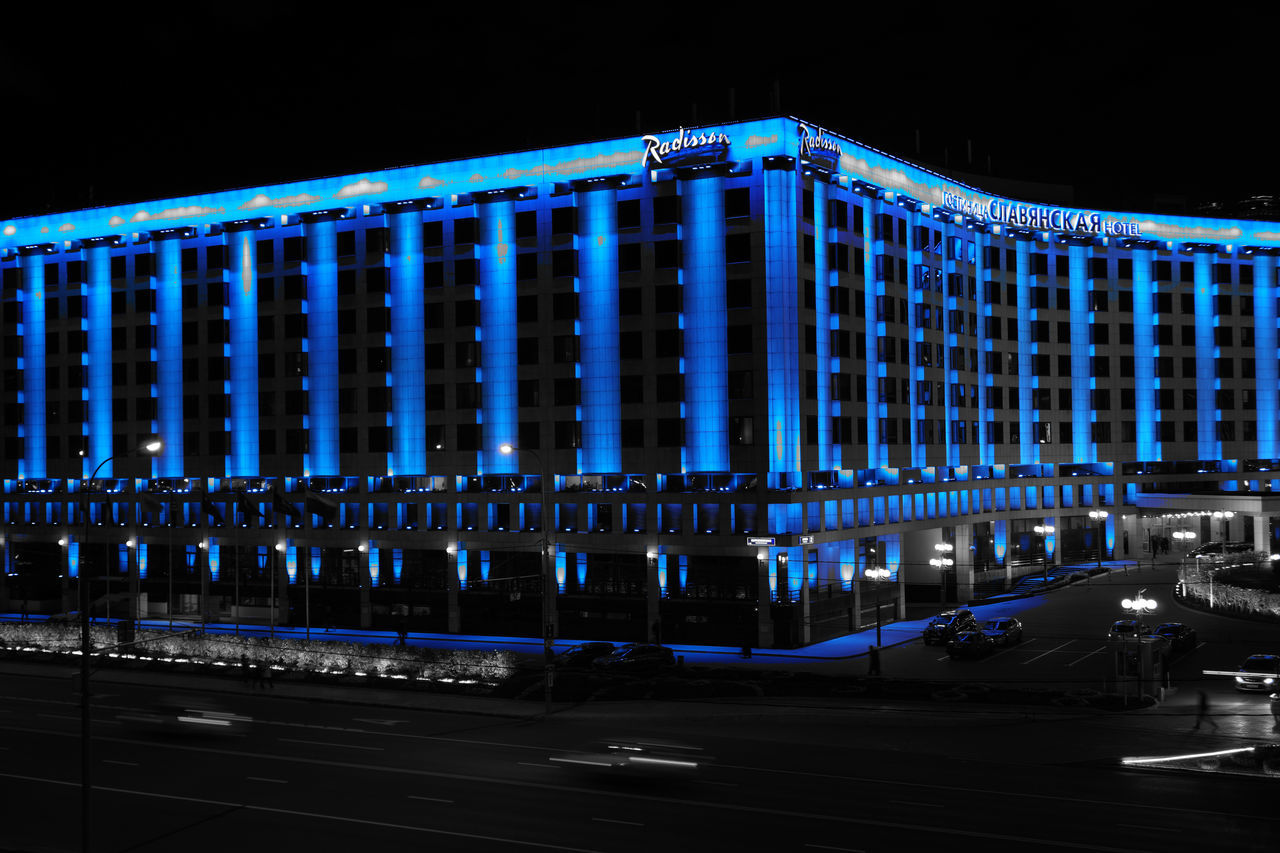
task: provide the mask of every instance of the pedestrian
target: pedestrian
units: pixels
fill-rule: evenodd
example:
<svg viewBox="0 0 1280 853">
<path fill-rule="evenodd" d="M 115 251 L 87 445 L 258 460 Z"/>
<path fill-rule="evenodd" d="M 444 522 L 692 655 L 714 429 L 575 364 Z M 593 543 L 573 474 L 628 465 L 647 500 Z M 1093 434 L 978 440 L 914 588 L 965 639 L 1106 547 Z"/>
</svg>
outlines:
<svg viewBox="0 0 1280 853">
<path fill-rule="evenodd" d="M 257 669 L 257 686 L 262 688 L 273 687 L 271 680 L 271 668 L 269 663 L 264 663 Z"/>
<path fill-rule="evenodd" d="M 397 645 L 402 647 L 407 645 L 407 635 L 408 633 L 405 621 L 403 617 L 399 622 L 397 629 Z"/>
<path fill-rule="evenodd" d="M 868 647 L 868 660 L 869 664 L 868 673 L 869 676 L 881 676 L 880 655 L 880 649 L 873 644 Z"/>
<path fill-rule="evenodd" d="M 242 681 L 247 684 L 251 683 L 252 674 L 253 674 L 246 654 L 242 653 L 240 657 L 240 664 L 242 671 Z"/>
<path fill-rule="evenodd" d="M 1270 709 L 1273 719 L 1273 730 L 1280 731 L 1280 692 L 1270 694 L 1269 700 L 1270 702 Z"/>
<path fill-rule="evenodd" d="M 1216 732 L 1218 725 L 1212 717 L 1210 713 L 1210 702 L 1208 697 L 1204 690 L 1198 690 L 1197 715 L 1193 730 L 1199 730 L 1201 723 L 1206 722 L 1213 727 Z"/>
</svg>

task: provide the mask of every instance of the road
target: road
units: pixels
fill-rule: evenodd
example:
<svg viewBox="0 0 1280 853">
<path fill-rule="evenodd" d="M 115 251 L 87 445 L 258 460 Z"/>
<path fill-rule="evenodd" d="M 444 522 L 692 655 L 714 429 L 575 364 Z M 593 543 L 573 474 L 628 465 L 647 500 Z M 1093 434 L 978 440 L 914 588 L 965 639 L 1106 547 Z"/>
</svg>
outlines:
<svg viewBox="0 0 1280 853">
<path fill-rule="evenodd" d="M 1210 747 L 1244 742 L 1233 735 L 1189 735 L 1183 719 L 1154 715 L 1041 714 L 975 707 L 865 707 L 846 701 L 587 704 L 540 721 L 292 699 L 252 692 L 218 694 L 212 701 L 253 721 L 227 737 L 174 735 L 119 720 L 158 703 L 170 690 L 106 681 L 94 689 L 94 849 L 99 851 L 226 850 L 230 844 L 253 850 L 284 844 L 313 850 L 383 849 L 627 851 L 664 848 L 820 851 L 902 851 L 944 844 L 1035 851 L 1274 850 L 1280 841 L 1280 819 L 1261 805 L 1275 782 L 1222 776 L 1170 775 L 1121 769 L 1114 761 L 1122 753 Z M 38 675 L 0 674 L 0 778 L 5 786 L 3 850 L 69 850 L 78 848 L 79 730 L 74 682 L 69 672 Z M 692 779 L 632 781 L 580 775 L 550 761 L 587 743 L 620 736 L 660 738 L 698 746 L 715 759 Z"/>
</svg>

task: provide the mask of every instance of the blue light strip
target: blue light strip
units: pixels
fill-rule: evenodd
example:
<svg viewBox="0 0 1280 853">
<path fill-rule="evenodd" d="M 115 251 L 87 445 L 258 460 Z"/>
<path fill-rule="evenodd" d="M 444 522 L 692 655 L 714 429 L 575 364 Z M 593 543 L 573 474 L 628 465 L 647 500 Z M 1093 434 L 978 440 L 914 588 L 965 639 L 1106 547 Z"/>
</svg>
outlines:
<svg viewBox="0 0 1280 853">
<path fill-rule="evenodd" d="M 230 288 L 230 382 L 226 383 L 230 397 L 231 455 L 227 461 L 227 476 L 256 476 L 259 472 L 258 445 L 258 329 L 256 231 L 250 230 L 229 232 L 228 241 L 235 265 Z"/>
<path fill-rule="evenodd" d="M 1034 409 L 1031 392 L 1034 386 L 1033 363 L 1034 344 L 1032 343 L 1031 326 L 1032 313 L 1031 304 L 1030 258 L 1031 242 L 1019 238 L 1015 244 L 1016 251 L 1018 354 L 1018 366 L 1019 456 L 1019 462 L 1025 464 L 1039 461 L 1039 449 L 1035 439 Z"/>
<path fill-rule="evenodd" d="M 517 303 L 516 282 L 514 202 L 510 200 L 494 200 L 478 205 L 479 234 L 475 249 L 480 284 L 476 289 L 481 318 L 483 379 L 481 383 L 482 395 L 483 446 L 480 466 L 483 473 L 511 473 L 517 470 L 517 454 L 503 454 L 499 448 L 504 444 L 518 446 L 517 421 L 517 316 L 513 308 Z"/>
<path fill-rule="evenodd" d="M 46 477 L 46 411 L 45 254 L 37 252 L 22 256 L 22 288 L 20 295 L 23 305 L 22 319 L 23 387 L 24 418 L 23 423 L 24 453 L 18 477 L 41 478 Z"/>
<path fill-rule="evenodd" d="M 579 313 L 583 334 L 581 338 L 581 394 L 582 470 L 588 474 L 621 471 L 621 431 L 617 206 L 617 192 L 613 189 L 597 189 L 577 193 L 579 236 Z"/>
<path fill-rule="evenodd" d="M 83 476 L 88 476 L 96 465 L 113 456 L 112 365 L 113 344 L 112 339 L 110 246 L 103 241 L 84 248 L 87 288 L 87 353 L 89 428 L 88 456 L 82 462 Z M 101 468 L 101 477 L 112 477 L 112 463 L 108 462 Z"/>
<path fill-rule="evenodd" d="M 1194 253 L 1194 287 L 1196 374 L 1197 428 L 1197 453 L 1200 460 L 1221 460 L 1221 445 L 1216 436 L 1216 387 L 1215 368 L 1218 351 L 1214 342 L 1214 331 L 1217 324 L 1214 307 L 1214 299 L 1217 289 L 1213 282 L 1213 255 L 1204 251 Z"/>
<path fill-rule="evenodd" d="M 181 246 L 176 236 L 155 241 L 156 269 L 156 357 L 159 435 L 164 444 L 163 452 L 156 458 L 159 476 L 168 478 L 184 476 L 182 297 Z"/>
<path fill-rule="evenodd" d="M 829 185 L 820 174 L 813 180 L 813 205 L 815 296 L 816 343 L 818 432 L 817 469 L 821 471 L 832 470 L 831 421 L 831 373 L 830 340 L 831 335 L 830 292 L 828 282 L 828 238 L 827 229 Z"/>
<path fill-rule="evenodd" d="M 423 475 L 427 471 L 426 450 L 425 353 L 424 331 L 425 327 L 423 248 L 422 243 L 422 214 L 416 210 L 387 215 L 390 236 L 391 324 L 392 407 L 394 420 L 392 469 L 395 474 Z"/>
<path fill-rule="evenodd" d="M 681 181 L 684 210 L 683 241 L 685 398 L 686 420 L 685 444 L 687 470 L 692 471 L 729 471 L 728 439 L 726 285 L 724 211 L 724 178 L 717 176 Z"/>
<path fill-rule="evenodd" d="M 1257 436 L 1257 459 L 1277 459 L 1277 423 L 1280 418 L 1280 381 L 1277 368 L 1277 330 L 1275 264 L 1274 256 L 1258 254 L 1254 256 L 1254 305 Z"/>
<path fill-rule="evenodd" d="M 769 461 L 771 474 L 797 473 L 801 470 L 800 451 L 800 420 L 799 353 L 797 260 L 795 238 L 797 224 L 796 175 L 794 171 L 767 168 L 763 175 L 765 202 L 765 281 L 768 323 L 767 329 L 768 423 Z M 777 482 L 776 476 L 770 476 L 770 485 Z M 874 340 L 870 348 L 874 354 Z"/>
<path fill-rule="evenodd" d="M 1135 249 L 1133 253 L 1133 309 L 1134 329 L 1133 350 L 1135 370 L 1136 459 L 1140 461 L 1156 461 L 1161 458 L 1157 442 L 1155 393 L 1158 381 L 1154 375 L 1155 343 L 1153 310 L 1155 290 L 1152 277 L 1154 253 L 1148 249 Z"/>
<path fill-rule="evenodd" d="M 341 473 L 339 458 L 338 316 L 336 219 L 327 218 L 305 221 L 307 299 L 305 309 L 307 320 L 308 458 L 307 475 L 332 476 Z"/>
<path fill-rule="evenodd" d="M 1097 446 L 1092 442 L 1090 387 L 1090 356 L 1094 350 L 1088 338 L 1092 318 L 1088 303 L 1089 282 L 1087 277 L 1088 247 L 1072 243 L 1068 247 L 1069 271 L 1069 313 L 1071 329 L 1070 350 L 1071 364 L 1072 434 L 1071 443 L 1072 461 L 1078 463 L 1097 461 Z"/>
</svg>

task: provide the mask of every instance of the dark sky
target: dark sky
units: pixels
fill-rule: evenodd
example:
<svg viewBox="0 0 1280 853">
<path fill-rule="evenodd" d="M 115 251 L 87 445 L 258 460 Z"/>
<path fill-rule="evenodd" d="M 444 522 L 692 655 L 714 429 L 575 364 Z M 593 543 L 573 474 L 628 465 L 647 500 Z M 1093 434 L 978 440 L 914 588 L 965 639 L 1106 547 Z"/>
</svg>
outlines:
<svg viewBox="0 0 1280 853">
<path fill-rule="evenodd" d="M 175 17 L 174 6 L 131 6 L 104 20 L 77 19 L 51 26 L 45 16 L 8 29 L 0 61 L 5 86 L 1 218 L 559 144 L 771 114 L 793 114 L 909 160 L 1006 178 L 1076 185 L 1078 206 L 1148 210 L 1185 200 L 1280 192 L 1280 173 L 1266 116 L 1275 114 L 1273 53 L 1244 21 L 1210 33 L 1185 16 L 1092 12 L 1082 21 L 1079 6 L 1053 6 L 1059 17 L 1022 13 L 933 20 L 914 4 L 904 15 L 860 13 L 857 4 L 775 4 L 771 11 L 688 12 L 675 4 L 471 4 L 479 11 L 409 11 L 369 2 L 318 17 L 319 5 L 263 3 L 221 6 L 203 19 Z"/>
</svg>

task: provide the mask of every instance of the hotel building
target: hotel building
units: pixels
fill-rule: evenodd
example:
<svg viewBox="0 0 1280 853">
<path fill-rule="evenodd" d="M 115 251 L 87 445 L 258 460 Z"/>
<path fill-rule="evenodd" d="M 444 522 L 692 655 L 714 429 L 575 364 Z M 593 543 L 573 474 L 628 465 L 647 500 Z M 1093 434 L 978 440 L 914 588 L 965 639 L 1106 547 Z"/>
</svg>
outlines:
<svg viewBox="0 0 1280 853">
<path fill-rule="evenodd" d="M 0 222 L 2 292 L 3 610 L 54 613 L 74 608 L 77 578 L 91 582 L 96 613 L 491 634 L 559 637 L 791 647 L 870 625 L 878 602 L 967 601 L 1055 563 L 1138 558 L 1176 530 L 1274 548 L 1272 491 L 1280 481 L 1276 266 L 1280 223 L 1072 209 L 994 195 L 793 118 L 774 118 Z M 151 438 L 164 442 L 157 457 L 134 453 Z M 870 567 L 888 569 L 887 581 L 865 580 Z"/>
</svg>

